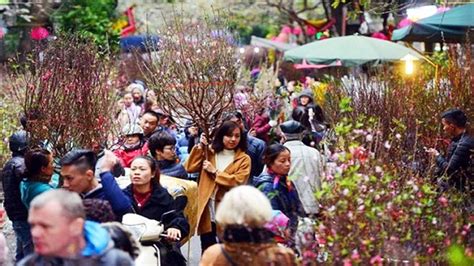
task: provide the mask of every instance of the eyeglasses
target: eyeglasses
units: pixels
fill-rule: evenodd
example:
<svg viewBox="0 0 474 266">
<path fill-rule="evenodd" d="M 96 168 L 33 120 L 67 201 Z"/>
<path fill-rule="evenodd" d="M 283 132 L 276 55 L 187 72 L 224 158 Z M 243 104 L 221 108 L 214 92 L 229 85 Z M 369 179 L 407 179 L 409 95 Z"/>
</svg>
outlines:
<svg viewBox="0 0 474 266">
<path fill-rule="evenodd" d="M 166 146 L 162 149 L 165 150 L 169 150 L 173 151 L 177 148 L 176 147 L 175 145 L 171 146 Z"/>
</svg>

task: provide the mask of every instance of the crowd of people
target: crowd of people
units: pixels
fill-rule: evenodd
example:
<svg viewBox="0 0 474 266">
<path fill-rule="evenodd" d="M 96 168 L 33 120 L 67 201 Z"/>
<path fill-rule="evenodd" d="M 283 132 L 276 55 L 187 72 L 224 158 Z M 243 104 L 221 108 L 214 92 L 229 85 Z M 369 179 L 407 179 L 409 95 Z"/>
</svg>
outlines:
<svg viewBox="0 0 474 266">
<path fill-rule="evenodd" d="M 133 265 L 134 252 L 122 251 L 103 223 L 120 221 L 126 213 L 135 213 L 150 219 L 161 220 L 164 214 L 171 214 L 164 223 L 166 237 L 161 244 L 163 251 L 162 265 L 185 265 L 186 260 L 179 250 L 180 240 L 194 234 L 183 211 L 183 202 L 176 201 L 160 182 L 160 174 L 197 182 L 198 190 L 197 202 L 184 202 L 197 205 L 197 233 L 201 239 L 202 265 L 294 265 L 296 256 L 291 241 L 284 241 L 296 232 L 299 217 L 318 218 L 320 206 L 313 194 L 320 188 L 325 165 L 328 159 L 320 143 L 329 127 L 322 108 L 316 103 L 311 88 L 306 88 L 294 97 L 289 119 L 278 121 L 271 119 L 268 110 L 262 109 L 252 122 L 238 110 L 226 113 L 214 131 L 213 138 L 209 139 L 189 120 L 179 129 L 173 118 L 156 105 L 156 96 L 141 82 L 133 82 L 122 94 L 120 111 L 116 116 L 122 129 L 121 138 L 110 150 L 100 143 L 89 149 L 76 148 L 60 158 L 54 158 L 55 154 L 46 147 L 36 147 L 28 142 L 28 132 L 22 130 L 15 133 L 9 138 L 12 157 L 3 167 L 2 179 L 5 198 L 4 206 L 8 217 L 12 222 L 17 241 L 15 257 L 19 265 L 52 265 L 77 262 L 95 265 Z M 442 121 L 445 131 L 454 138 L 446 157 L 433 150 L 428 151 L 438 158 L 439 175 L 447 174 L 450 178 L 447 185 L 462 189 L 472 178 L 471 158 L 474 147 L 474 138 L 466 131 L 467 117 L 461 110 L 453 109 L 443 114 Z M 278 216 L 284 216 L 283 232 L 270 229 L 269 224 Z M 130 185 L 121 189 L 115 178 L 129 175 Z M 53 159 L 60 159 L 59 164 Z"/>
</svg>

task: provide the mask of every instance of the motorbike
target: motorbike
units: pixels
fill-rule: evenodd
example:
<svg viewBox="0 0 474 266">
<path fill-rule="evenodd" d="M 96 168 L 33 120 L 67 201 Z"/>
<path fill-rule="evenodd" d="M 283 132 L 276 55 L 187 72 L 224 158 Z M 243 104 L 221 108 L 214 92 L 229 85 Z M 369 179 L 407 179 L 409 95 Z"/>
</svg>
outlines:
<svg viewBox="0 0 474 266">
<path fill-rule="evenodd" d="M 139 256 L 135 260 L 135 265 L 155 265 L 160 266 L 163 258 L 161 250 L 165 247 L 160 243 L 165 236 L 166 238 L 163 221 L 166 221 L 166 217 L 170 215 L 176 211 L 171 211 L 163 214 L 161 221 L 156 221 L 134 213 L 125 214 L 122 219 L 122 225 L 128 229 L 132 234 L 133 238 L 141 243 L 140 252 Z"/>
</svg>

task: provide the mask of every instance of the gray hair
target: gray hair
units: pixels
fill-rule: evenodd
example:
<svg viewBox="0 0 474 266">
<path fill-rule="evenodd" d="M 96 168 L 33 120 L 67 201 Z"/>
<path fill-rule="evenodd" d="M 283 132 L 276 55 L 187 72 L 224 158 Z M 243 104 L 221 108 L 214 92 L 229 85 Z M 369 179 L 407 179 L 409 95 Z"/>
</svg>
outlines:
<svg viewBox="0 0 474 266">
<path fill-rule="evenodd" d="M 216 213 L 216 221 L 223 227 L 230 225 L 244 225 L 252 227 L 260 227 L 271 220 L 272 216 L 272 209 L 269 199 L 259 190 L 253 186 L 243 185 L 234 188 L 225 194 L 222 201 L 219 206 Z"/>
<path fill-rule="evenodd" d="M 61 206 L 63 215 L 67 217 L 72 219 L 81 218 L 86 218 L 85 211 L 82 200 L 78 194 L 73 192 L 68 191 L 63 189 L 54 189 L 43 193 L 39 195 L 33 199 L 30 205 L 30 209 L 38 209 L 42 208 L 46 205 L 51 202 L 57 202 Z"/>
</svg>

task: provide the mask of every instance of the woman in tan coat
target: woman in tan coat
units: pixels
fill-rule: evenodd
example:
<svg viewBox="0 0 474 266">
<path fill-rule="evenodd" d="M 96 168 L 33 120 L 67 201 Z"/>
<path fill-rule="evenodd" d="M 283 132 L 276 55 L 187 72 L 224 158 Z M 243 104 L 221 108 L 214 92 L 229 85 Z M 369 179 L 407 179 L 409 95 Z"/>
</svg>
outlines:
<svg viewBox="0 0 474 266">
<path fill-rule="evenodd" d="M 201 235 L 201 247 L 203 251 L 213 244 L 217 243 L 215 221 L 215 211 L 225 193 L 233 187 L 247 183 L 249 177 L 251 166 L 251 161 L 249 156 L 245 153 L 247 144 L 246 137 L 242 130 L 237 123 L 230 121 L 226 121 L 217 129 L 212 144 L 208 150 L 208 160 L 206 160 L 204 145 L 208 144 L 204 137 L 201 139 L 201 143 L 193 148 L 184 166 L 188 173 L 200 172 L 198 191 L 198 234 Z"/>
<path fill-rule="evenodd" d="M 201 259 L 200 265 L 205 266 L 263 265 L 281 265 L 289 266 L 296 265 L 295 256 L 291 249 L 279 246 L 273 239 L 273 234 L 263 226 L 272 219 L 272 209 L 269 201 L 264 194 L 257 189 L 251 186 L 241 186 L 233 189 L 223 197 L 222 203 L 217 210 L 216 217 L 219 228 L 223 230 L 223 244 L 216 244 L 208 248 L 204 253 Z"/>
</svg>

